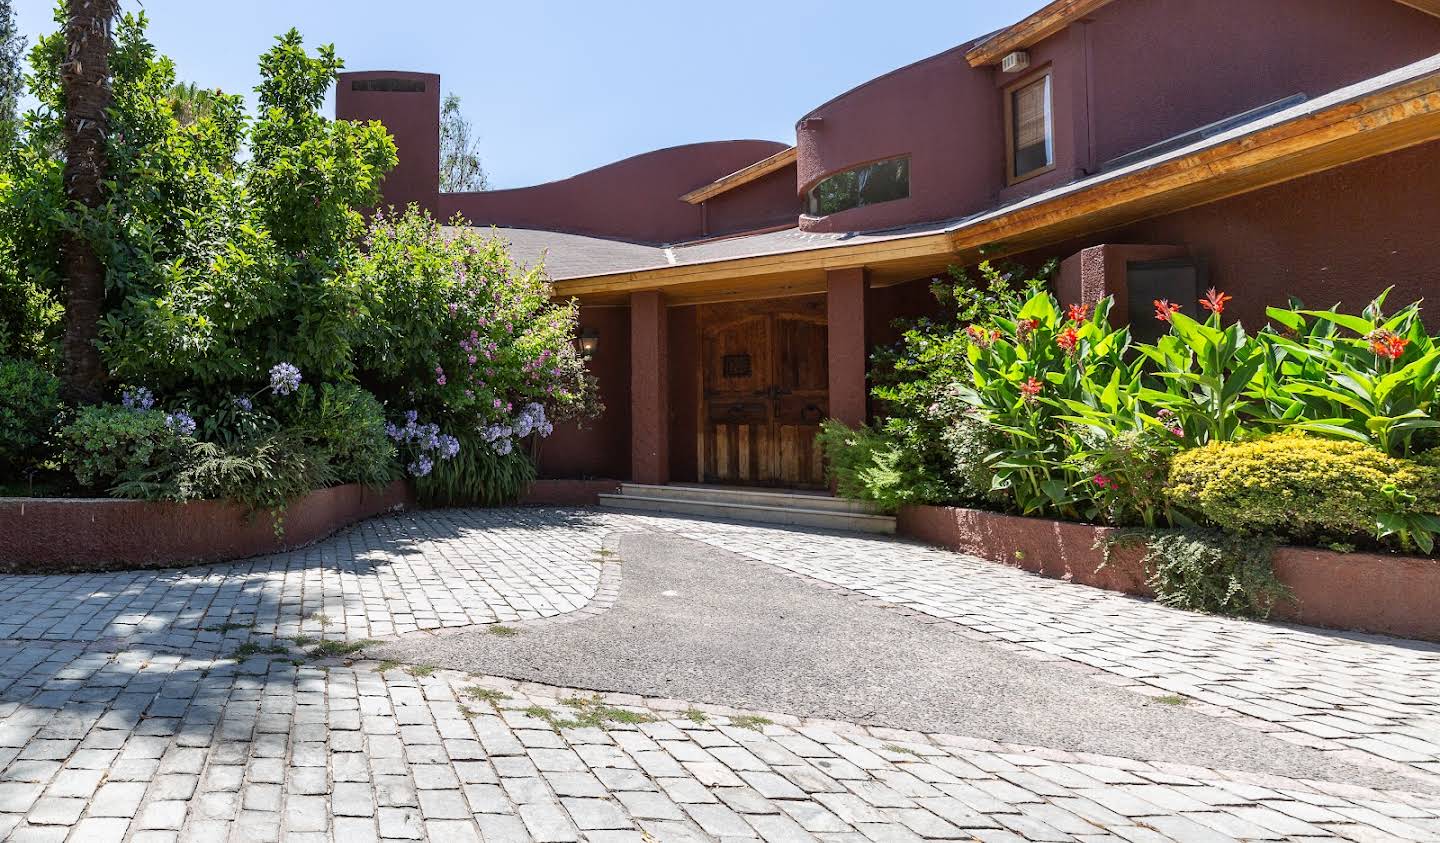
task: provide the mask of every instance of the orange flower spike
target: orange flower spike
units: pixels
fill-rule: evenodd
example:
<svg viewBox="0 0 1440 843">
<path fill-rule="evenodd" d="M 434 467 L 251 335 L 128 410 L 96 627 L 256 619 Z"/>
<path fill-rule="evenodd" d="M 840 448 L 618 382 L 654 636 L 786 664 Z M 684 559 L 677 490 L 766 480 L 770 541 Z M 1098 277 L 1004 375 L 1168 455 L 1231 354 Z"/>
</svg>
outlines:
<svg viewBox="0 0 1440 843">
<path fill-rule="evenodd" d="M 1032 401 L 1042 392 L 1045 384 L 1033 377 L 1029 377 L 1025 383 L 1020 385 L 1020 391 L 1026 402 Z"/>
<path fill-rule="evenodd" d="M 1073 351 L 1077 348 L 1079 340 L 1079 335 L 1074 327 L 1069 327 L 1056 337 L 1056 344 L 1068 353 Z"/>
<path fill-rule="evenodd" d="M 1181 310 L 1181 306 L 1170 302 L 1166 299 L 1157 299 L 1152 302 L 1155 309 L 1155 318 L 1160 321 L 1169 323 L 1171 314 Z"/>
<path fill-rule="evenodd" d="M 1207 310 L 1218 315 L 1223 313 L 1227 302 L 1233 299 L 1233 296 L 1218 291 L 1213 287 L 1208 289 L 1205 298 L 1199 300 L 1201 305 Z"/>
<path fill-rule="evenodd" d="M 1068 318 L 1072 321 L 1078 323 L 1084 322 L 1088 320 L 1090 316 L 1090 305 L 1082 304 L 1072 304 L 1068 306 Z"/>
</svg>

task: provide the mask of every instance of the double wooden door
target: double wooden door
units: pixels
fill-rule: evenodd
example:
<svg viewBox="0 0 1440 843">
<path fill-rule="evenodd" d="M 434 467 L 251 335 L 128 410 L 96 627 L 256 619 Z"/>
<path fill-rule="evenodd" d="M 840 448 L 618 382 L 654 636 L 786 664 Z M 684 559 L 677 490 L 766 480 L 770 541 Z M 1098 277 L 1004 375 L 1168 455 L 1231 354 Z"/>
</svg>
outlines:
<svg viewBox="0 0 1440 843">
<path fill-rule="evenodd" d="M 705 482 L 817 489 L 825 485 L 823 461 L 816 439 L 821 421 L 828 415 L 828 351 L 824 296 L 705 306 L 700 308 L 702 402 L 699 446 L 700 472 Z"/>
</svg>

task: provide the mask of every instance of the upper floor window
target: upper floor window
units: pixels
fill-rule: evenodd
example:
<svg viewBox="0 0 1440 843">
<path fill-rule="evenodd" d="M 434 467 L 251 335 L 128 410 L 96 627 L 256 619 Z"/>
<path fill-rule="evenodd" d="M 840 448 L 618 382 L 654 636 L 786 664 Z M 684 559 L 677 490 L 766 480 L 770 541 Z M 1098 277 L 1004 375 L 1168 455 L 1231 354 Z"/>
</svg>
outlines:
<svg viewBox="0 0 1440 843">
<path fill-rule="evenodd" d="M 1042 77 L 1009 90 L 1006 99 L 1008 181 L 1012 183 L 1047 172 L 1054 167 L 1054 143 L 1051 86 L 1051 75 L 1047 73 Z"/>
<path fill-rule="evenodd" d="M 907 198 L 909 194 L 909 155 L 877 162 L 833 175 L 816 184 L 808 193 L 807 213 L 812 216 L 823 216 L 856 207 Z"/>
</svg>

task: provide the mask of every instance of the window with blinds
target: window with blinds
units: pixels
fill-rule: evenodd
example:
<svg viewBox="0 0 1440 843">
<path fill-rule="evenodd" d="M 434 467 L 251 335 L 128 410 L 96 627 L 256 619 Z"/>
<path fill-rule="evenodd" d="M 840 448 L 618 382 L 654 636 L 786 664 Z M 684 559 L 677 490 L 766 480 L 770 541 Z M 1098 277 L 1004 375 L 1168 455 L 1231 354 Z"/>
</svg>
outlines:
<svg viewBox="0 0 1440 843">
<path fill-rule="evenodd" d="M 1009 96 L 1010 180 L 1015 182 L 1051 168 L 1054 163 L 1053 124 L 1051 106 L 1050 75 L 1041 78 L 1011 91 Z"/>
</svg>

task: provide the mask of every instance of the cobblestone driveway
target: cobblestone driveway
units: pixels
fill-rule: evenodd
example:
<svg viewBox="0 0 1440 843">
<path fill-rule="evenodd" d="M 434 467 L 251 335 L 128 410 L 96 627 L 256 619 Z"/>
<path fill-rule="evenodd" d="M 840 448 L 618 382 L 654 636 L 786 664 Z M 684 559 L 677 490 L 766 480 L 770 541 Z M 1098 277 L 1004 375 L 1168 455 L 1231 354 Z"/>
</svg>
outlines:
<svg viewBox="0 0 1440 843">
<path fill-rule="evenodd" d="M 685 701 L 582 697 L 579 692 L 397 665 L 304 658 L 294 636 L 323 636 L 340 641 L 564 614 L 606 592 L 599 549 L 607 531 L 672 530 L 803 576 L 909 607 L 1030 656 L 1078 661 L 1142 691 L 1192 696 L 1213 714 L 1244 719 L 1283 737 L 1396 765 L 1420 775 L 1437 772 L 1440 651 L 1417 644 L 1199 617 L 898 542 L 688 520 L 548 510 L 435 512 L 380 519 L 306 551 L 231 565 L 179 571 L 86 576 L 0 578 L 0 837 L 53 840 L 482 839 L 499 841 L 870 840 L 1440 840 L 1440 799 L 1430 795 L 1183 767 L 1155 759 L 1111 758 L 742 712 Z"/>
</svg>

